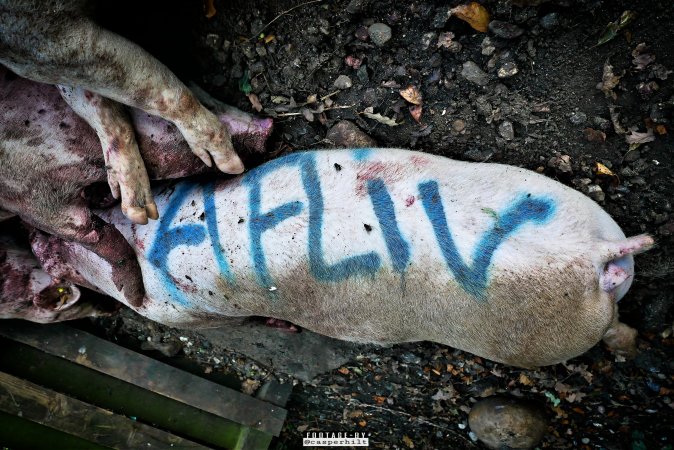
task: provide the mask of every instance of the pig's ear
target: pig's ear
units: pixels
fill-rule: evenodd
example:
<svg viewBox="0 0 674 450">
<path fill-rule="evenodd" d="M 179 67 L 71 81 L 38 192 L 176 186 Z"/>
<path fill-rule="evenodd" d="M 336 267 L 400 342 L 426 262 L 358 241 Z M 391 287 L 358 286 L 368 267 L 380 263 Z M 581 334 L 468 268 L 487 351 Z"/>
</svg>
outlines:
<svg viewBox="0 0 674 450">
<path fill-rule="evenodd" d="M 62 311 L 68 309 L 78 302 L 81 294 L 80 290 L 75 286 L 67 282 L 65 283 L 53 283 L 42 290 L 33 300 L 34 305 L 39 308 L 57 311 Z"/>
<path fill-rule="evenodd" d="M 646 251 L 652 248 L 655 244 L 654 240 L 650 235 L 644 234 L 627 238 L 617 241 L 607 241 L 600 244 L 600 248 L 601 260 L 606 262 L 629 255 L 635 255 Z"/>
</svg>

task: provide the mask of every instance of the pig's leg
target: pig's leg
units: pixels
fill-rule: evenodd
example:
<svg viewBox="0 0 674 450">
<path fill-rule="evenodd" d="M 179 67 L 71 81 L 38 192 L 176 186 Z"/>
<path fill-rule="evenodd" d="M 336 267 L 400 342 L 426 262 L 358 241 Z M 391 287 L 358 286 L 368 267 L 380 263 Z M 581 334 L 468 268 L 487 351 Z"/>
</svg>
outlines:
<svg viewBox="0 0 674 450">
<path fill-rule="evenodd" d="M 241 173 L 245 167 L 234 151 L 228 131 L 215 115 L 201 105 L 191 91 L 166 67 L 138 46 L 115 34 L 101 28 L 72 9 L 59 10 L 46 8 L 44 13 L 47 17 L 37 17 L 34 10 L 18 8 L 0 13 L 0 61 L 21 76 L 37 81 L 55 84 L 80 87 L 127 105 L 135 107 L 173 122 L 182 133 L 193 152 L 209 167 L 213 160 L 219 169 L 228 173 Z"/>
<path fill-rule="evenodd" d="M 31 224 L 40 230 L 54 235 L 67 241 L 73 241 L 79 243 L 109 263 L 112 271 L 112 280 L 116 287 L 124 296 L 129 304 L 136 306 L 141 306 L 145 294 L 140 266 L 133 250 L 120 232 L 113 225 L 106 223 L 87 209 L 83 205 L 56 207 L 52 205 L 41 208 L 34 208 L 28 216 L 31 220 Z M 61 276 L 68 275 L 59 272 L 58 268 L 52 267 L 52 258 L 59 259 L 58 248 L 44 248 L 34 247 L 35 253 L 43 267 L 54 276 Z"/>
<path fill-rule="evenodd" d="M 612 352 L 618 355 L 628 358 L 632 358 L 637 355 L 636 342 L 637 331 L 625 324 L 620 322 L 616 319 L 604 336 L 603 341 Z"/>
<path fill-rule="evenodd" d="M 117 199 L 121 198 L 122 212 L 134 222 L 140 224 L 146 224 L 149 219 L 158 219 L 157 208 L 152 196 L 149 179 L 134 136 L 134 132 L 127 114 L 122 105 L 114 101 L 83 89 L 64 86 L 59 86 L 61 95 L 77 114 L 85 120 L 96 132 L 101 142 L 107 171 L 108 183 L 113 195 Z"/>
</svg>

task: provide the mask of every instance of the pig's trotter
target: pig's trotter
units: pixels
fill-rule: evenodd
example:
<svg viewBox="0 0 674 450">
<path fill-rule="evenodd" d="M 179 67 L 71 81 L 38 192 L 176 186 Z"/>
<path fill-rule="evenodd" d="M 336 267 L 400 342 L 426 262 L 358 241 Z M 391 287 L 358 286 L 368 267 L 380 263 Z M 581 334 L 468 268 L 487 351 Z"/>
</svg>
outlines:
<svg viewBox="0 0 674 450">
<path fill-rule="evenodd" d="M 211 167 L 211 158 L 220 171 L 227 173 L 234 174 L 242 173 L 244 169 L 243 163 L 234 150 L 229 132 L 214 114 L 201 105 L 191 92 L 188 91 L 182 95 L 192 97 L 188 100 L 182 100 L 179 102 L 193 105 L 183 110 L 177 110 L 173 120 L 185 138 L 193 152 L 207 165 Z"/>
<path fill-rule="evenodd" d="M 135 139 L 134 132 L 127 114 L 122 105 L 89 91 L 79 88 L 64 86 L 59 86 L 59 91 L 64 99 L 80 117 L 84 119 L 96 132 L 102 145 L 107 172 L 108 182 L 114 197 L 121 198 L 121 206 L 124 213 L 129 219 L 138 224 L 146 224 L 148 219 L 158 219 L 157 208 L 151 192 L 149 179 Z"/>
<path fill-rule="evenodd" d="M 617 355 L 629 358 L 635 357 L 637 353 L 636 342 L 637 331 L 625 324 L 620 322 L 616 319 L 611 327 L 606 333 L 603 338 L 604 342 L 610 350 Z"/>
</svg>

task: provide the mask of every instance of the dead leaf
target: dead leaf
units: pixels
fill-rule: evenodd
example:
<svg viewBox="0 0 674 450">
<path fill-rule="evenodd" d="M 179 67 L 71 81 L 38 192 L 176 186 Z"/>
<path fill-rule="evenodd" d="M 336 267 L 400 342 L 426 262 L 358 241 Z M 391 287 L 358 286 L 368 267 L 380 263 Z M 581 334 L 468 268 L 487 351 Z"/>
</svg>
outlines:
<svg viewBox="0 0 674 450">
<path fill-rule="evenodd" d="M 415 446 L 411 438 L 410 439 L 407 435 L 403 435 L 403 437 L 402 439 L 404 443 L 408 448 L 413 449 Z"/>
<path fill-rule="evenodd" d="M 613 72 L 613 67 L 607 59 L 603 68 L 602 81 L 595 86 L 602 91 L 606 96 L 615 100 L 618 96 L 612 90 L 618 85 L 622 75 L 615 75 Z"/>
<path fill-rule="evenodd" d="M 303 433 L 308 429 L 308 425 L 304 424 L 305 425 L 300 425 L 297 427 L 297 431 L 301 433 Z"/>
<path fill-rule="evenodd" d="M 313 122 L 314 118 L 314 114 L 313 113 L 309 108 L 304 107 L 300 109 L 300 112 L 307 121 L 312 122 Z"/>
<path fill-rule="evenodd" d="M 387 397 L 381 396 L 373 396 L 373 398 L 376 404 L 381 405 L 385 402 L 386 398 Z"/>
<path fill-rule="evenodd" d="M 343 375 L 348 375 L 350 372 L 348 368 L 344 367 L 340 367 L 337 371 Z"/>
<path fill-rule="evenodd" d="M 587 394 L 577 391 L 579 392 L 574 392 L 567 395 L 566 400 L 567 401 L 571 403 L 578 402 L 582 401 L 582 400 Z"/>
<path fill-rule="evenodd" d="M 616 37 L 619 31 L 626 27 L 630 23 L 631 23 L 635 16 L 635 12 L 630 10 L 626 10 L 621 14 L 620 18 L 615 21 L 608 24 L 605 29 L 603 33 L 597 42 L 596 46 L 602 45 L 610 41 Z"/>
<path fill-rule="evenodd" d="M 417 123 L 420 123 L 421 119 L 422 111 L 423 107 L 420 105 L 413 105 L 415 106 L 410 106 L 409 111 L 410 109 L 410 113 L 414 119 Z"/>
<path fill-rule="evenodd" d="M 277 95 L 272 95 L 271 98 L 272 103 L 277 104 L 288 103 L 289 101 L 290 100 L 286 97 Z"/>
<path fill-rule="evenodd" d="M 255 392 L 259 387 L 261 383 L 257 380 L 247 379 L 242 383 L 241 388 L 242 392 L 247 395 L 253 395 Z"/>
<path fill-rule="evenodd" d="M 376 114 L 371 113 L 367 112 L 363 112 L 363 115 L 378 122 L 388 126 L 394 127 L 399 125 L 399 123 L 396 123 L 394 119 L 384 116 L 378 113 Z"/>
<path fill-rule="evenodd" d="M 261 104 L 257 95 L 253 93 L 251 93 L 247 96 L 252 106 L 257 112 L 262 112 L 263 108 L 262 104 Z"/>
<path fill-rule="evenodd" d="M 318 98 L 316 94 L 312 94 L 308 96 L 305 103 L 307 104 L 311 104 L 316 103 Z"/>
<path fill-rule="evenodd" d="M 646 53 L 647 47 L 645 43 L 639 43 L 632 52 L 633 59 L 632 63 L 636 66 L 636 69 L 640 71 L 645 69 L 649 65 L 655 61 L 656 57 L 652 54 Z"/>
<path fill-rule="evenodd" d="M 365 427 L 367 425 L 367 421 L 363 420 L 362 420 L 358 422 L 358 425 L 361 427 Z"/>
<path fill-rule="evenodd" d="M 525 374 L 524 373 L 520 373 L 519 379 L 519 383 L 528 386 L 533 384 L 532 380 Z"/>
<path fill-rule="evenodd" d="M 639 132 L 634 129 L 630 129 L 628 135 L 627 133 L 625 139 L 628 144 L 632 145 L 636 144 L 640 145 L 646 143 L 654 141 L 655 137 L 653 133 L 653 130 L 649 128 L 646 132 Z"/>
<path fill-rule="evenodd" d="M 214 6 L 214 0 L 205 0 L 205 16 L 209 19 L 215 16 L 217 11 L 216 10 Z"/>
<path fill-rule="evenodd" d="M 455 394 L 454 387 L 450 386 L 443 389 L 439 389 L 436 394 L 434 394 L 431 398 L 431 399 L 436 401 L 447 400 L 451 400 Z"/>
<path fill-rule="evenodd" d="M 275 40 L 275 35 L 271 34 L 267 35 L 266 35 L 263 40 L 266 45 L 274 40 Z"/>
<path fill-rule="evenodd" d="M 481 32 L 487 32 L 490 19 L 489 12 L 483 6 L 476 2 L 471 2 L 471 3 L 458 6 L 449 10 L 449 16 L 455 15 L 460 19 L 466 21 L 474 30 Z"/>
<path fill-rule="evenodd" d="M 604 132 L 590 128 L 586 128 L 584 131 L 585 137 L 588 142 L 592 142 L 601 143 L 605 142 L 606 138 L 606 134 Z"/>
<path fill-rule="evenodd" d="M 418 88 L 413 85 L 409 85 L 409 86 L 399 91 L 401 96 L 407 101 L 415 105 L 421 105 L 423 101 L 422 99 L 422 95 L 418 89 Z"/>
<path fill-rule="evenodd" d="M 561 394 L 565 394 L 571 391 L 571 390 L 570 386 L 558 381 L 555 385 L 554 388 L 557 392 Z"/>
<path fill-rule="evenodd" d="M 608 167 L 603 164 L 599 162 L 596 162 L 595 165 L 594 172 L 599 176 L 607 176 L 612 177 L 616 175 L 608 168 Z"/>
<path fill-rule="evenodd" d="M 663 135 L 667 134 L 667 129 L 665 125 L 659 124 L 660 125 L 656 125 L 655 130 L 659 135 Z"/>
</svg>

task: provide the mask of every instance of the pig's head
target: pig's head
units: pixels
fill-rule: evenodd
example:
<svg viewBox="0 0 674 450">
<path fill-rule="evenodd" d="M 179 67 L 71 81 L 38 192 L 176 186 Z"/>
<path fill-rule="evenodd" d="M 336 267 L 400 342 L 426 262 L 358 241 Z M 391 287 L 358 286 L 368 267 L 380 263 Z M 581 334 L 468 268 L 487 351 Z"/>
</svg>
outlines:
<svg viewBox="0 0 674 450">
<path fill-rule="evenodd" d="M 87 317 L 94 317 L 109 314 L 110 306 L 81 300 L 81 291 L 76 286 L 69 282 L 53 278 L 40 267 L 38 262 L 28 250 L 9 246 L 4 242 L 0 242 L 0 257 L 0 318 L 22 319 L 40 323 L 48 323 Z"/>
</svg>

